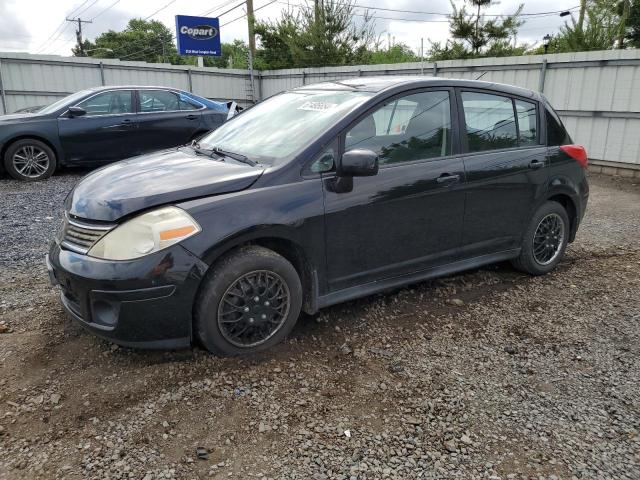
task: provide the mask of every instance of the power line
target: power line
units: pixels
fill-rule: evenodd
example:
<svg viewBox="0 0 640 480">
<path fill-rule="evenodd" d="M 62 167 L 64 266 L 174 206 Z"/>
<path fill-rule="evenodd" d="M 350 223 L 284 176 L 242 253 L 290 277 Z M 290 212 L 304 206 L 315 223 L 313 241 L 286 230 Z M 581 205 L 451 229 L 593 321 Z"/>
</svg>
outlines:
<svg viewBox="0 0 640 480">
<path fill-rule="evenodd" d="M 40 53 L 41 51 L 44 55 L 51 45 L 49 44 L 56 42 L 59 37 L 67 30 L 70 24 L 66 23 L 64 27 L 54 38 L 49 40 L 39 49 L 38 49 L 36 53 Z"/>
<path fill-rule="evenodd" d="M 67 28 L 68 25 L 64 19 L 47 39 L 36 49 L 36 53 L 37 53 L 44 49 L 48 46 L 50 40 L 58 32 L 58 36 L 55 38 L 59 38 L 61 32 L 58 31 L 64 26 L 63 30 Z M 81 8 L 91 0 L 85 0 L 83 3 L 73 9 L 67 16 L 70 16 L 74 14 L 74 12 Z"/>
<path fill-rule="evenodd" d="M 85 0 L 84 2 L 67 14 L 67 16 L 71 16 L 75 14 L 76 10 L 77 11 L 89 2 L 91 0 Z"/>
<path fill-rule="evenodd" d="M 72 16 L 80 17 L 80 15 L 81 15 L 88 10 L 100 0 L 93 0 L 89 5 L 80 11 L 72 15 L 68 15 L 71 17 Z"/>
<path fill-rule="evenodd" d="M 178 0 L 172 0 L 168 2 L 168 3 L 145 18 L 144 19 L 145 21 L 151 18 L 171 5 L 177 1 Z"/>
<path fill-rule="evenodd" d="M 198 14 L 198 16 L 205 16 L 210 14 L 216 10 L 218 10 L 227 6 L 231 4 L 237 0 L 229 0 L 231 1 L 226 1 L 216 6 L 211 9 L 201 12 L 203 13 Z M 236 8 L 244 4 L 244 0 L 241 0 L 241 3 L 237 6 L 233 8 Z"/>
<path fill-rule="evenodd" d="M 121 1 L 122 0 L 117 0 L 111 4 L 107 7 L 100 11 L 100 12 L 90 19 L 92 21 L 96 19 L 96 18 L 100 16 L 104 13 L 109 10 Z"/>
<path fill-rule="evenodd" d="M 221 25 L 219 26 L 222 27 L 228 25 L 235 22 L 236 21 L 246 17 L 246 13 L 232 20 Z M 254 13 L 255 12 L 264 8 L 265 8 L 270 5 L 279 1 L 280 0 L 273 0 L 260 7 L 254 9 Z"/>
<path fill-rule="evenodd" d="M 339 5 L 350 5 L 355 8 L 384 11 L 402 13 L 407 13 L 427 15 L 435 15 L 447 17 L 452 17 L 453 13 L 431 12 L 414 10 L 396 9 L 383 7 L 379 7 L 359 4 L 354 3 L 354 4 L 335 2 Z M 580 7 L 578 5 L 567 9 L 554 11 L 538 12 L 522 13 L 518 16 L 542 16 L 559 14 L 565 11 L 569 11 Z M 296 3 L 291 4 L 290 2 L 283 0 L 277 0 L 279 3 L 301 8 L 307 5 Z M 483 16 L 496 17 L 512 16 L 515 14 L 482 14 Z M 378 18 L 389 18 L 387 17 L 375 17 Z"/>
</svg>

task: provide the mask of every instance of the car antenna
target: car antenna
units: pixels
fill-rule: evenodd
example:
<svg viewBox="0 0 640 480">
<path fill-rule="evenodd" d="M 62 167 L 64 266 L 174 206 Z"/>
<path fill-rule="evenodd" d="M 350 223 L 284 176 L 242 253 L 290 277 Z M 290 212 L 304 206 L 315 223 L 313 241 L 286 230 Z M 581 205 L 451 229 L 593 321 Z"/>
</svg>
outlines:
<svg viewBox="0 0 640 480">
<path fill-rule="evenodd" d="M 478 80 L 484 76 L 487 72 L 488 71 L 485 71 L 483 72 L 478 76 L 474 79 L 477 80 Z"/>
</svg>

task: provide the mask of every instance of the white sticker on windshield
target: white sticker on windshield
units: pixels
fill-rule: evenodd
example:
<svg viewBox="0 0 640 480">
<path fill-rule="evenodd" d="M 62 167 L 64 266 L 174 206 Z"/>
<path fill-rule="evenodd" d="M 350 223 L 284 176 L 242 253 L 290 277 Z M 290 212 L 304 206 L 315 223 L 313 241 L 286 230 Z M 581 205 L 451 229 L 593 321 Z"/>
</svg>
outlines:
<svg viewBox="0 0 640 480">
<path fill-rule="evenodd" d="M 299 110 L 316 111 L 323 111 L 331 109 L 337 107 L 337 104 L 333 103 L 320 102 L 314 101 L 309 101 L 298 107 Z"/>
</svg>

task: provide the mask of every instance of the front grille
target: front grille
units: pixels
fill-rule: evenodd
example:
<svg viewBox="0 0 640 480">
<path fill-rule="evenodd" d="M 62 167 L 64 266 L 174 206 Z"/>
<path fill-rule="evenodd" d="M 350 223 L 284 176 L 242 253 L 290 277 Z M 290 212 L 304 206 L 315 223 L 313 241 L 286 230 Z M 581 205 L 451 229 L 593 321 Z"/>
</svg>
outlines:
<svg viewBox="0 0 640 480">
<path fill-rule="evenodd" d="M 71 216 L 65 212 L 65 216 L 62 229 L 61 240 L 61 245 L 66 248 L 75 252 L 85 254 L 90 250 L 92 246 L 96 243 L 107 233 L 115 227 L 116 225 L 82 220 Z"/>
</svg>

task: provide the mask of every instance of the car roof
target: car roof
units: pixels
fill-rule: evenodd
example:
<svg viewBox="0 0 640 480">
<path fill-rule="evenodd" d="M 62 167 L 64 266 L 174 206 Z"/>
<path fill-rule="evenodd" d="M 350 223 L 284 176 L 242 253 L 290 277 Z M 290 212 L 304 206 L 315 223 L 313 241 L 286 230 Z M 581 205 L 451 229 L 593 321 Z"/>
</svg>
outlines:
<svg viewBox="0 0 640 480">
<path fill-rule="evenodd" d="M 428 76 L 401 76 L 390 75 L 386 76 L 359 77 L 340 80 L 336 80 L 306 85 L 294 90 L 328 90 L 357 91 L 377 93 L 390 89 L 402 89 L 439 86 L 444 86 L 474 88 L 480 88 L 508 94 L 534 98 L 540 98 L 539 94 L 531 90 L 510 85 L 484 81 Z"/>
<path fill-rule="evenodd" d="M 178 88 L 163 86 L 136 85 L 111 85 L 109 86 L 100 86 L 88 88 L 87 90 L 94 91 L 112 90 L 125 89 L 131 90 L 132 89 L 158 89 L 176 91 L 184 91 Z"/>
</svg>

